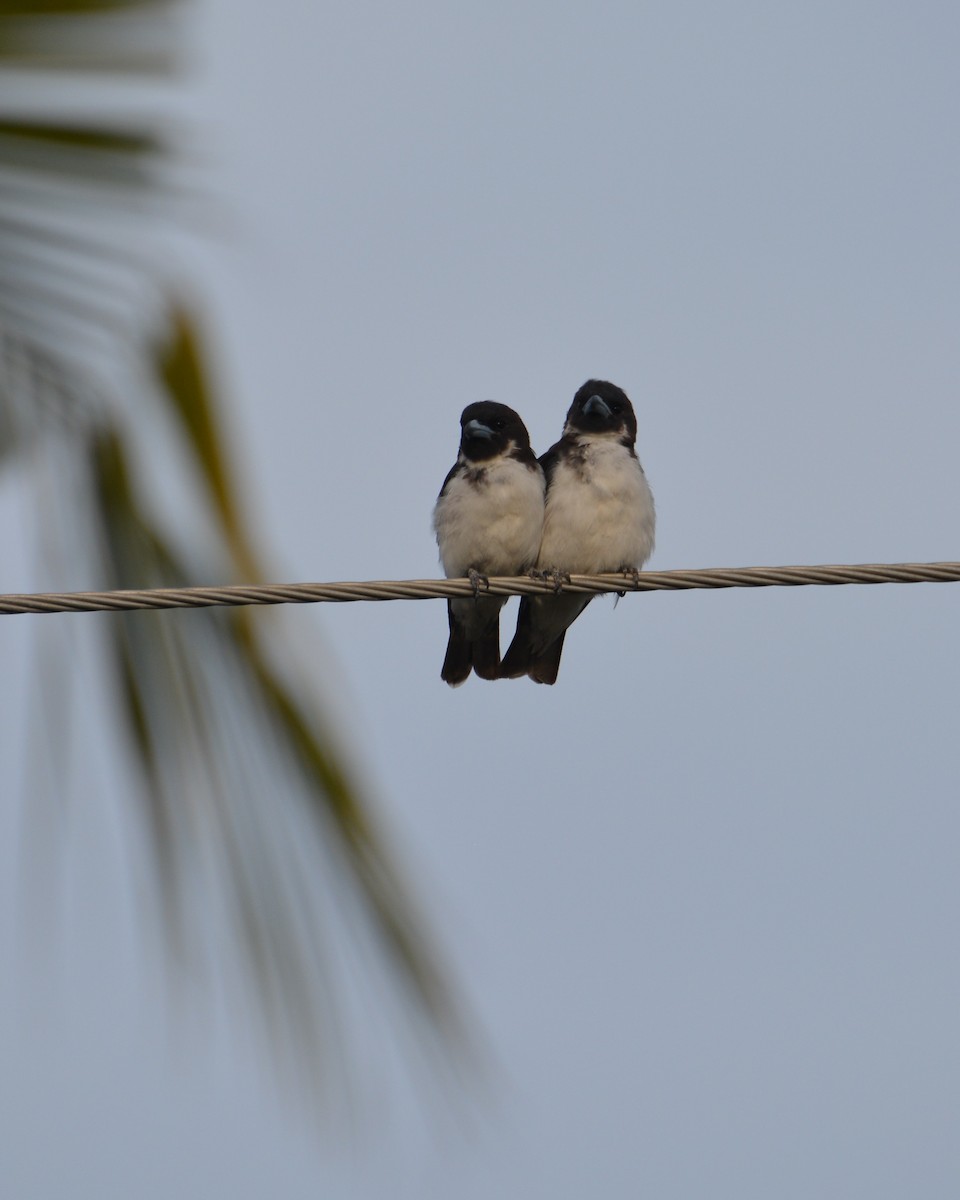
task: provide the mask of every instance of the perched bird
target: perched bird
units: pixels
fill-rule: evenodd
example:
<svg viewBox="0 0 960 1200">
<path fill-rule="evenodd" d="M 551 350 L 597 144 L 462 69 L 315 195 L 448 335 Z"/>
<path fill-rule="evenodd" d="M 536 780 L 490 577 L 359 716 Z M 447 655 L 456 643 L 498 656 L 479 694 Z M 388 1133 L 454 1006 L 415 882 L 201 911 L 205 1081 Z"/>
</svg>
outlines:
<svg viewBox="0 0 960 1200">
<path fill-rule="evenodd" d="M 507 598 L 479 594 L 485 576 L 512 575 L 528 571 L 536 561 L 544 525 L 544 473 L 531 449 L 528 433 L 519 415 L 507 405 L 486 401 L 468 405 L 461 417 L 462 433 L 457 461 L 447 475 L 435 506 L 432 520 L 446 577 L 468 576 L 473 582 L 475 597 L 448 600 L 449 640 L 440 677 L 453 687 L 465 682 L 472 668 L 481 679 L 499 678 L 499 613 Z"/>
<path fill-rule="evenodd" d="M 578 390 L 568 412 L 561 439 L 539 459 L 546 475 L 547 489 L 543 536 L 537 563 L 538 570 L 557 578 L 569 573 L 636 572 L 649 557 L 654 547 L 655 515 L 653 498 L 635 450 L 637 425 L 633 407 L 622 389 L 607 381 L 589 380 Z M 557 677 L 565 633 L 592 598 L 582 594 L 524 597 L 521 601 L 516 634 L 501 664 L 501 678 L 514 678 L 527 674 L 538 683 L 553 684 Z"/>
</svg>

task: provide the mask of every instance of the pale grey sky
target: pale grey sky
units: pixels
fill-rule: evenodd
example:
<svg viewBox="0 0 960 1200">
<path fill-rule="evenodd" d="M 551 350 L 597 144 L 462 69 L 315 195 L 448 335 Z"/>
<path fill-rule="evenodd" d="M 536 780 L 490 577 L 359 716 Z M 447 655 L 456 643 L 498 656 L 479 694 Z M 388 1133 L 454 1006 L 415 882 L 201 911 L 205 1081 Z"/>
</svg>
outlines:
<svg viewBox="0 0 960 1200">
<path fill-rule="evenodd" d="M 296 1197 L 736 1197 L 954 1197 L 960 1184 L 960 907 L 957 900 L 958 588 L 932 586 L 658 595 L 595 602 L 570 633 L 557 687 L 473 681 L 453 693 L 438 680 L 447 620 L 440 602 L 299 609 L 287 619 L 337 658 L 344 724 L 373 748 L 365 767 L 497 1064 L 455 1120 L 412 1101 L 402 1062 L 362 1054 L 358 1132 L 320 1145 L 288 1118 L 236 1019 L 192 1035 L 170 1023 L 136 946 L 136 891 L 118 853 L 118 779 L 82 737 L 74 752 L 78 782 L 59 881 L 74 913 L 44 987 L 29 983 L 5 885 L 0 950 L 17 978 L 0 986 L 0 1192 L 18 1197 Z M 212 0 L 199 10 L 196 95 L 227 230 L 195 257 L 213 312 L 225 387 L 243 411 L 240 456 L 279 579 L 403 578 L 437 573 L 429 511 L 456 449 L 460 409 L 488 397 L 519 409 L 539 451 L 555 440 L 574 390 L 590 375 L 620 383 L 638 410 L 640 451 L 659 506 L 657 567 L 958 558 L 960 415 L 960 81 L 956 68 L 960 10 L 945 3 L 647 4 L 324 5 Z M 0 626 L 8 714 L 27 675 L 14 618 Z M 4 879 L 13 875 L 16 813 L 3 813 Z M 5 794 L 17 785 L 23 761 L 6 738 Z M 7 567 L 23 552 L 11 531 L 2 535 Z"/>
</svg>

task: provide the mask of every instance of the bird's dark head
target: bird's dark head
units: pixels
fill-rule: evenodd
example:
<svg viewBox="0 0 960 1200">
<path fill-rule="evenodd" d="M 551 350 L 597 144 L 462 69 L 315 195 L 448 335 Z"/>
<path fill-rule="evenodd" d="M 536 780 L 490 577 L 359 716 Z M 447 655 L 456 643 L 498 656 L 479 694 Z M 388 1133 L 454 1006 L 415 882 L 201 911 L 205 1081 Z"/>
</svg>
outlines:
<svg viewBox="0 0 960 1200">
<path fill-rule="evenodd" d="M 573 435 L 582 434 L 592 435 L 607 434 L 620 437 L 624 444 L 633 447 L 636 441 L 637 423 L 632 405 L 625 393 L 618 387 L 610 382 L 598 380 L 588 380 L 577 392 L 567 414 L 565 432 Z"/>
<path fill-rule="evenodd" d="M 481 401 L 467 406 L 461 417 L 461 433 L 460 452 L 468 462 L 480 462 L 494 458 L 511 449 L 530 452 L 530 444 L 528 432 L 520 416 L 511 407 L 492 401 Z"/>
</svg>

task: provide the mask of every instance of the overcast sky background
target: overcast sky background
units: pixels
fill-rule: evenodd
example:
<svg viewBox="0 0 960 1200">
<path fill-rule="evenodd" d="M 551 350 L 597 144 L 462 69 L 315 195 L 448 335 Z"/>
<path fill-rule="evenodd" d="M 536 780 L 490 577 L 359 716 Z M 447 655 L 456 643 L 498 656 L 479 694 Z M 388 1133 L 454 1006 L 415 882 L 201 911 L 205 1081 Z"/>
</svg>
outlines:
<svg viewBox="0 0 960 1200">
<path fill-rule="evenodd" d="M 371 751 L 363 767 L 489 1047 L 487 1074 L 455 1102 L 405 1081 L 413 1059 L 361 1052 L 353 1115 L 322 1139 L 290 1117 L 229 1004 L 220 1025 L 170 1021 L 157 969 L 138 947 L 137 907 L 116 815 L 123 781 L 80 727 L 70 819 L 52 874 L 72 910 L 55 953 L 36 955 L 15 906 L 20 808 L 4 804 L 0 958 L 14 969 L 0 985 L 0 1193 L 19 1198 L 98 1197 L 543 1197 L 954 1197 L 960 1187 L 960 912 L 957 899 L 960 589 L 943 585 L 654 595 L 595 601 L 570 633 L 555 689 L 520 681 L 447 688 L 438 680 L 447 630 L 442 602 L 296 609 L 287 619 L 322 672 L 333 655 L 344 727 Z M 210 308 L 223 390 L 236 406 L 251 511 L 279 580 L 406 578 L 438 573 L 430 508 L 455 454 L 462 407 L 488 397 L 518 408 L 539 452 L 556 440 L 574 390 L 591 375 L 621 384 L 639 414 L 638 450 L 658 501 L 656 568 L 959 558 L 960 445 L 960 11 L 954 3 L 680 3 L 327 5 L 209 0 L 198 9 L 193 89 L 221 223 L 195 261 Z M 27 664 L 17 618 L 2 626 L 5 795 L 22 786 Z M 11 592 L 31 565 L 12 516 L 0 538 Z"/>
</svg>

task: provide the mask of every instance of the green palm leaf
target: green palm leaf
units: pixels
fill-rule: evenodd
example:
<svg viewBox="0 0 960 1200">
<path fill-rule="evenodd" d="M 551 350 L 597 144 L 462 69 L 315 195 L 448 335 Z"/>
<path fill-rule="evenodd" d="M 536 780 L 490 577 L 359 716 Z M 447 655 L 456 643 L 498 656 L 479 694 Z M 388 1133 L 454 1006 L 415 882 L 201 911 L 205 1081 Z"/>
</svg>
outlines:
<svg viewBox="0 0 960 1200">
<path fill-rule="evenodd" d="M 211 387 L 198 320 L 168 294 L 167 239 L 172 230 L 168 194 L 173 155 L 157 128 L 127 112 L 117 82 L 175 67 L 177 5 L 164 0 L 0 4 L 0 68 L 11 96 L 19 79 L 68 72 L 110 73 L 110 87 L 91 112 L 80 111 L 60 81 L 63 111 L 19 109 L 0 114 L 0 466 L 22 462 L 49 443 L 70 455 L 83 485 L 79 494 L 89 538 L 86 566 L 99 587 L 152 587 L 267 578 L 250 540 L 224 447 L 223 420 Z M 327 1062 L 332 982 L 324 948 L 333 912 L 347 895 L 354 938 L 375 937 L 404 993 L 434 1032 L 453 1030 L 450 996 L 364 797 L 310 690 L 284 666 L 284 642 L 273 615 L 238 611 L 118 615 L 105 621 L 105 642 L 116 682 L 118 719 L 136 762 L 144 796 L 141 811 L 167 934 L 179 957 L 202 970 L 207 934 L 197 898 L 215 892 L 234 953 L 275 1041 L 315 1079 Z M 196 483 L 196 532 L 165 518 L 163 503 L 144 482 L 144 433 L 162 426 Z"/>
</svg>

